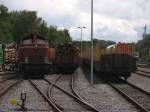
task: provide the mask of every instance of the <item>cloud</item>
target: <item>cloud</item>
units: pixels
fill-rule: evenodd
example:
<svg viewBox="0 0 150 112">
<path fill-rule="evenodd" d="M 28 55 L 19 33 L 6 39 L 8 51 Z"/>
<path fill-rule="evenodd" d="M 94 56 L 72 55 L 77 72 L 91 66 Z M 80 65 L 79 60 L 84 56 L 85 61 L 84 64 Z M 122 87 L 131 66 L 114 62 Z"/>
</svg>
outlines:
<svg viewBox="0 0 150 112">
<path fill-rule="evenodd" d="M 150 6 L 150 1 L 148 0 L 94 0 L 94 38 L 110 40 L 126 42 L 131 42 L 136 41 L 142 38 L 143 28 L 144 25 L 147 24 L 149 25 L 150 13 L 149 14 Z M 27 0 L 1 0 L 1 3 L 5 5 L 11 10 L 34 10 L 38 12 L 38 16 L 42 17 L 45 21 L 46 20 L 49 25 L 55 25 L 59 27 L 57 28 L 65 28 L 69 29 L 70 33 L 74 40 L 80 40 L 80 30 L 76 28 L 78 27 L 76 26 L 85 26 L 88 28 L 84 29 L 83 35 L 83 39 L 86 40 L 90 40 L 90 6 L 91 0 L 82 1 L 80 0 Z"/>
</svg>

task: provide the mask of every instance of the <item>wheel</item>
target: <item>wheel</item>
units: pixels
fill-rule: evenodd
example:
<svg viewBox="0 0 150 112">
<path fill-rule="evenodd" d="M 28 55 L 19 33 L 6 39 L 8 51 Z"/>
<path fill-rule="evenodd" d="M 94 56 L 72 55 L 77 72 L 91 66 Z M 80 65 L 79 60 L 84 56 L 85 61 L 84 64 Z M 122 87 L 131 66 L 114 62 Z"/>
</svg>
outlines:
<svg viewBox="0 0 150 112">
<path fill-rule="evenodd" d="M 125 73 L 124 77 L 125 81 L 131 76 L 131 73 Z"/>
</svg>

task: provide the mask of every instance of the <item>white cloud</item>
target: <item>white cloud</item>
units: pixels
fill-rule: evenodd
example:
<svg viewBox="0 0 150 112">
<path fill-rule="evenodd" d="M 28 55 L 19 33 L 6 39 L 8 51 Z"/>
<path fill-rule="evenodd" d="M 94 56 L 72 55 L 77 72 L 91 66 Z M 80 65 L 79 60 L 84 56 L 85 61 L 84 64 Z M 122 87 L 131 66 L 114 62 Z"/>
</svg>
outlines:
<svg viewBox="0 0 150 112">
<path fill-rule="evenodd" d="M 113 40 L 118 41 L 128 42 L 137 41 L 137 40 L 142 38 L 142 27 L 146 24 L 150 25 L 150 12 L 149 14 L 150 6 L 150 1 L 148 0 L 94 0 L 94 37 L 97 38 Z M 22 9 L 31 10 L 35 10 L 38 12 L 38 16 L 43 17 L 48 23 L 49 24 L 58 26 L 60 29 L 65 28 L 69 29 L 70 32 L 74 40 L 75 39 L 80 40 L 80 30 L 75 27 L 80 26 L 85 26 L 88 28 L 84 29 L 83 35 L 84 35 L 83 39 L 85 40 L 89 40 L 90 38 L 90 4 L 91 0 L 82 1 L 80 0 L 26 0 L 1 0 L 1 3 L 5 5 L 11 10 L 24 10 Z"/>
</svg>

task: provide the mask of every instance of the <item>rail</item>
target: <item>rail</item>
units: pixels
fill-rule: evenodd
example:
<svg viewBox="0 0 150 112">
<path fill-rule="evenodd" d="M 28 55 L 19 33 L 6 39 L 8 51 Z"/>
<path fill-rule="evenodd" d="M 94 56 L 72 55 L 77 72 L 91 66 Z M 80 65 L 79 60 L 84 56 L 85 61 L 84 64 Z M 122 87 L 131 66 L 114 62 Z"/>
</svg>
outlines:
<svg viewBox="0 0 150 112">
<path fill-rule="evenodd" d="M 89 104 L 85 101 L 84 101 L 78 97 L 68 92 L 55 84 L 50 81 L 46 79 L 44 79 L 45 81 L 49 83 L 49 84 L 54 86 L 54 87 L 58 89 L 67 95 L 71 97 L 76 101 L 79 103 L 80 103 L 86 106 L 86 108 L 94 112 L 98 112 L 100 111 L 96 109 L 96 108 Z"/>
<path fill-rule="evenodd" d="M 62 112 L 63 111 L 59 109 L 55 104 L 55 102 L 54 104 L 52 100 L 48 98 L 48 96 L 43 93 L 33 81 L 29 80 L 29 81 L 32 85 L 41 95 L 41 97 L 42 95 L 44 99 L 51 105 L 54 110 L 54 111 L 58 112 Z"/>
<path fill-rule="evenodd" d="M 149 112 L 150 110 L 150 105 L 147 103 L 150 102 L 150 93 L 145 91 L 142 89 L 128 82 L 123 81 L 124 83 L 123 85 L 119 84 L 115 84 L 111 82 L 108 82 L 108 84 L 112 87 L 119 93 L 124 97 L 130 102 L 134 104 L 137 108 L 144 112 Z M 132 93 L 133 92 L 135 93 Z"/>
<path fill-rule="evenodd" d="M 142 73 L 137 72 L 133 72 L 137 75 L 143 76 L 149 78 L 150 78 L 150 76 Z"/>
<path fill-rule="evenodd" d="M 18 81 L 14 82 L 16 83 L 11 84 L 2 90 L 1 89 L 0 96 L 1 97 L 4 95 L 12 88 L 23 81 L 24 80 L 20 80 Z"/>
</svg>

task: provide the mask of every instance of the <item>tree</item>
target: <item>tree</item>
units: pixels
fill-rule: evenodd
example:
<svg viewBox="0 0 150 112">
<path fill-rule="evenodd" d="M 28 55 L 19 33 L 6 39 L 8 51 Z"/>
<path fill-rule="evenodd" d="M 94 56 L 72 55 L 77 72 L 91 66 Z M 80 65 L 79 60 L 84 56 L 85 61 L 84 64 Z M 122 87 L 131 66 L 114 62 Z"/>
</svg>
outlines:
<svg viewBox="0 0 150 112">
<path fill-rule="evenodd" d="M 63 30 L 64 36 L 66 41 L 71 41 L 71 39 L 69 31 L 66 29 Z"/>
<path fill-rule="evenodd" d="M 9 13 L 8 12 L 8 8 L 2 5 L 0 5 L 0 39 L 2 43 L 3 41 L 3 43 L 8 41 L 8 42 L 12 41 L 12 28 L 13 30 L 12 25 L 10 19 Z"/>
<path fill-rule="evenodd" d="M 107 40 L 103 40 L 93 39 L 93 43 L 94 47 L 98 42 L 101 48 L 105 48 L 109 46 L 110 45 L 116 44 L 116 42 Z M 91 47 L 91 41 L 82 41 L 82 49 L 84 50 Z M 78 46 L 79 46 L 80 49 L 81 42 L 79 41 L 75 41 L 77 42 L 73 42 Z"/>
<path fill-rule="evenodd" d="M 49 41 L 49 45 L 52 47 L 56 47 L 60 44 L 71 41 L 71 38 L 69 33 L 67 29 L 61 30 L 57 30 L 57 27 L 55 26 L 47 26 L 47 23 L 39 17 L 37 17 L 37 12 L 33 11 L 25 11 L 27 10 L 20 11 L 16 11 L 8 12 L 8 8 L 2 5 L 0 5 L 0 41 L 7 43 L 8 42 L 15 41 L 17 42 L 24 37 L 25 37 L 34 33 L 35 34 L 39 34 L 39 35 L 47 37 L 47 38 Z"/>
<path fill-rule="evenodd" d="M 48 38 L 50 47 L 56 47 L 61 44 L 68 42 L 72 41 L 71 40 L 70 34 L 69 34 L 68 30 L 64 29 L 65 30 L 57 30 L 57 29 L 56 25 L 54 28 L 54 26 L 50 26 L 48 32 Z"/>
<path fill-rule="evenodd" d="M 149 48 L 150 48 L 150 38 L 146 38 L 142 40 L 139 40 L 137 44 L 136 45 L 136 50 L 141 52 Z"/>
<path fill-rule="evenodd" d="M 13 36 L 15 41 L 17 41 L 21 39 L 21 38 L 29 35 L 33 33 L 38 33 L 38 27 L 40 26 L 41 18 L 39 18 L 37 17 L 37 13 L 34 11 L 21 11 L 19 12 L 12 12 L 11 16 L 14 29 Z"/>
<path fill-rule="evenodd" d="M 39 26 L 38 32 L 39 30 L 39 35 L 46 36 L 48 35 L 48 30 L 47 23 L 44 21 L 42 21 L 42 22 Z"/>
<path fill-rule="evenodd" d="M 8 14 L 8 8 L 3 5 L 0 5 L 0 19 L 4 19 L 7 18 Z"/>
</svg>

